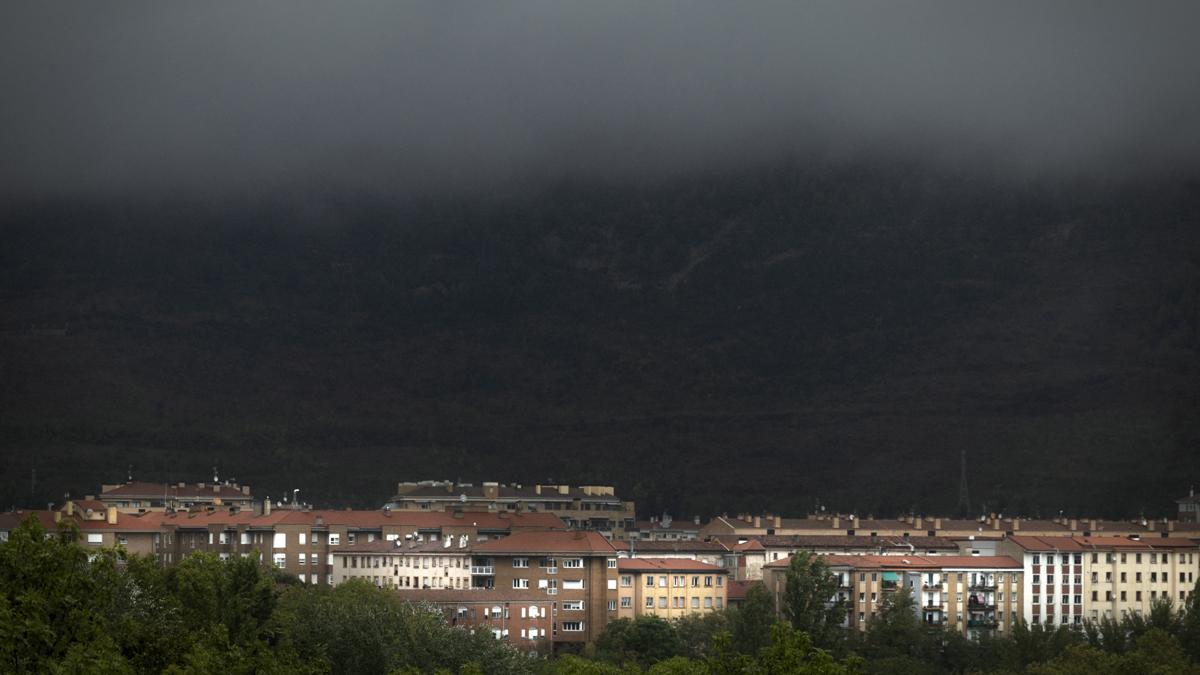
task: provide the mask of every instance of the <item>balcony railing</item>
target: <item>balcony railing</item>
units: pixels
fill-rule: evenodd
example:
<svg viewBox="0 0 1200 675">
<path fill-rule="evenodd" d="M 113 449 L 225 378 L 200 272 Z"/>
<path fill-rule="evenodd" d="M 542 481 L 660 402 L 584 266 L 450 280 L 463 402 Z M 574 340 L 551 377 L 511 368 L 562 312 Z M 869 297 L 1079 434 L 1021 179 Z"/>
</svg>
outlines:
<svg viewBox="0 0 1200 675">
<path fill-rule="evenodd" d="M 556 588 L 547 588 L 547 594 L 550 595 L 557 595 L 558 593 L 558 589 Z"/>
<path fill-rule="evenodd" d="M 549 568 L 545 568 L 547 574 L 557 574 L 559 568 L 555 567 L 551 567 Z"/>
<path fill-rule="evenodd" d="M 997 627 L 998 623 L 995 619 L 970 619 L 967 624 L 969 628 L 982 628 L 993 629 Z"/>
<path fill-rule="evenodd" d="M 495 575 L 495 570 L 494 566 L 471 566 L 470 571 L 472 575 Z"/>
</svg>

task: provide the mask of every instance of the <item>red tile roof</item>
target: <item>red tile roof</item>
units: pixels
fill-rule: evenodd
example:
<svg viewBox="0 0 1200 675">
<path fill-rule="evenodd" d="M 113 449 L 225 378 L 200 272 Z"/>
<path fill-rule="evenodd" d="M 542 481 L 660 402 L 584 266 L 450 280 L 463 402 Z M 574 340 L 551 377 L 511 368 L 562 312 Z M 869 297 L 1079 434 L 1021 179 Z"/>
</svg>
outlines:
<svg viewBox="0 0 1200 675">
<path fill-rule="evenodd" d="M 611 543 L 598 533 L 590 531 L 544 531 L 538 532 L 522 531 L 503 538 L 480 543 L 474 548 L 477 553 L 510 554 L 536 553 L 540 554 L 563 553 L 604 555 L 615 556 L 616 550 Z"/>
<path fill-rule="evenodd" d="M 654 570 L 671 571 L 705 572 L 710 573 L 726 573 L 724 569 L 714 565 L 700 561 L 684 558 L 620 558 L 618 562 L 618 570 L 623 571 L 650 571 Z"/>
<path fill-rule="evenodd" d="M 846 566 L 854 568 L 875 569 L 977 569 L 1021 569 L 1022 565 L 1011 557 L 1005 556 L 951 556 L 891 555 L 826 555 L 821 558 L 830 567 Z M 790 564 L 791 557 L 768 563 L 765 567 L 774 569 L 787 568 Z"/>
<path fill-rule="evenodd" d="M 144 482 L 128 482 L 101 493 L 101 499 L 131 498 L 156 499 L 190 499 L 219 497 L 224 500 L 235 499 L 248 500 L 252 499 L 251 495 L 244 494 L 240 487 L 222 484 L 186 484 L 182 485 Z"/>
</svg>

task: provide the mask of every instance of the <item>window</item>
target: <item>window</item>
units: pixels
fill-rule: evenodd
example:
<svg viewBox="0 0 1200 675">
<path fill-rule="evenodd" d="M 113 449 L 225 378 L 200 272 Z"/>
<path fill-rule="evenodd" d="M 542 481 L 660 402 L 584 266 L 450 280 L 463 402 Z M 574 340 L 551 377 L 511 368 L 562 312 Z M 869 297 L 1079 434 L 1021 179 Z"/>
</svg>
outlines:
<svg viewBox="0 0 1200 675">
<path fill-rule="evenodd" d="M 617 559 L 613 558 L 609 558 L 606 562 L 608 569 L 616 569 L 618 566 Z"/>
<path fill-rule="evenodd" d="M 646 586 L 649 587 L 653 587 L 654 585 L 654 579 L 655 579 L 653 575 L 647 575 L 646 578 Z"/>
<path fill-rule="evenodd" d="M 662 595 L 659 599 L 658 607 L 662 609 L 667 608 L 667 597 Z"/>
<path fill-rule="evenodd" d="M 583 621 L 565 621 L 561 623 L 561 630 L 565 632 L 579 632 L 583 631 Z"/>
<path fill-rule="evenodd" d="M 628 596 L 620 597 L 620 608 L 632 608 L 632 597 Z"/>
<path fill-rule="evenodd" d="M 723 607 L 723 598 L 719 597 L 715 597 L 715 605 L 717 609 L 722 609 Z"/>
<path fill-rule="evenodd" d="M 512 558 L 512 568 L 529 568 L 529 563 L 528 558 Z"/>
<path fill-rule="evenodd" d="M 279 532 L 274 534 L 273 541 L 273 548 L 286 548 L 286 533 Z"/>
<path fill-rule="evenodd" d="M 512 587 L 515 589 L 529 589 L 529 579 L 525 578 L 514 578 Z"/>
<path fill-rule="evenodd" d="M 306 565 L 306 553 L 298 553 L 298 565 L 302 566 Z"/>
<path fill-rule="evenodd" d="M 677 588 L 685 586 L 685 577 L 681 575 L 674 575 L 672 579 L 673 584 L 672 585 Z"/>
<path fill-rule="evenodd" d="M 608 600 L 608 611 L 612 612 L 617 610 L 617 600 Z"/>
<path fill-rule="evenodd" d="M 340 535 L 335 533 L 329 533 L 329 546 L 335 546 L 340 544 Z"/>
<path fill-rule="evenodd" d="M 298 544 L 302 546 L 307 544 L 307 534 L 304 532 L 299 532 L 298 535 Z"/>
<path fill-rule="evenodd" d="M 691 601 L 691 608 L 694 609 L 698 609 L 699 607 L 699 597 L 692 596 Z"/>
<path fill-rule="evenodd" d="M 658 576 L 659 581 L 658 586 L 662 588 L 667 587 L 667 576 L 663 575 Z"/>
<path fill-rule="evenodd" d="M 699 585 L 699 576 L 692 576 L 691 579 L 691 586 L 694 587 L 698 587 Z"/>
<path fill-rule="evenodd" d="M 286 553 L 274 553 L 273 558 L 274 565 L 278 568 L 282 569 L 286 567 Z"/>
<path fill-rule="evenodd" d="M 564 580 L 562 586 L 564 590 L 583 590 L 585 586 L 584 585 L 584 580 L 580 579 L 576 580 Z"/>
<path fill-rule="evenodd" d="M 712 608 L 713 604 L 713 598 L 709 596 L 704 598 L 704 605 L 705 609 Z"/>
<path fill-rule="evenodd" d="M 620 583 L 621 587 L 627 588 L 632 586 L 632 575 L 622 575 L 620 578 Z"/>
<path fill-rule="evenodd" d="M 712 576 L 705 576 L 704 581 L 704 586 L 706 587 L 710 587 L 712 586 L 713 578 Z"/>
<path fill-rule="evenodd" d="M 124 535 L 117 535 L 117 543 L 122 546 L 128 546 L 128 537 Z"/>
<path fill-rule="evenodd" d="M 654 608 L 654 597 L 648 595 L 645 599 L 645 608 Z"/>
<path fill-rule="evenodd" d="M 103 544 L 103 535 L 98 533 L 89 533 L 87 536 L 87 543 L 92 544 Z"/>
<path fill-rule="evenodd" d="M 583 567 L 583 558 L 567 558 L 562 561 L 562 568 L 578 569 Z"/>
<path fill-rule="evenodd" d="M 568 611 L 582 611 L 584 608 L 584 601 L 580 600 L 575 600 L 573 601 L 564 601 L 562 604 L 562 609 Z"/>
<path fill-rule="evenodd" d="M 1032 557 L 1032 564 L 1036 565 L 1040 564 L 1040 554 L 1039 554 L 1034 553 Z"/>
</svg>

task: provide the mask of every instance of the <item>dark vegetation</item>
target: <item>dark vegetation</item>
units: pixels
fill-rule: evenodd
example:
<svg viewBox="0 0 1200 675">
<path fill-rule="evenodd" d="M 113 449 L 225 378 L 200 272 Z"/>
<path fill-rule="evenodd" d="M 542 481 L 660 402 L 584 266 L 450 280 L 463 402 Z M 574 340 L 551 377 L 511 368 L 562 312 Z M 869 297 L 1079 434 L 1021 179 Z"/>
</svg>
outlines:
<svg viewBox="0 0 1200 675">
<path fill-rule="evenodd" d="M 0 380 L 0 496 L 5 504 L 41 504 L 123 479 L 130 463 L 139 480 L 202 480 L 213 467 L 276 498 L 296 486 L 312 502 L 373 508 L 390 494 L 396 480 L 430 478 L 614 483 L 646 513 L 667 509 L 685 516 L 767 508 L 798 515 L 820 503 L 861 513 L 950 512 L 957 502 L 959 450 L 968 449 L 974 509 L 1047 516 L 1063 512 L 1121 516 L 1168 514 L 1200 469 L 1200 184 L 1179 180 L 1144 185 L 1028 181 L 937 172 L 913 165 L 809 167 L 788 165 L 646 186 L 566 185 L 521 197 L 407 200 L 306 195 L 214 202 L 166 198 L 12 203 L 0 210 Z"/>
<path fill-rule="evenodd" d="M 584 653 L 550 657 L 538 652 L 522 653 L 492 638 L 490 632 L 450 627 L 433 608 L 403 602 L 399 594 L 356 581 L 329 588 L 296 583 L 296 579 L 266 572 L 253 557 L 221 561 L 211 553 L 197 553 L 168 568 L 118 550 L 88 551 L 73 542 L 79 531 L 69 526 L 50 537 L 32 517 L 0 545 L 0 671 L 15 673 L 352 673 L 359 675 L 431 672 L 565 675 L 637 673 L 703 675 L 905 673 L 1087 673 L 1091 675 L 1200 673 L 1200 584 L 1184 609 L 1163 600 L 1148 616 L 1088 625 L 1085 632 L 1018 625 L 1008 634 L 971 641 L 956 632 L 923 625 L 916 616 L 907 590 L 888 596 L 864 635 L 822 629 L 827 608 L 813 601 L 832 581 L 819 559 L 793 567 L 783 601 L 787 621 L 776 620 L 772 600 L 761 584 L 751 587 L 744 606 L 672 621 L 647 616 L 613 621 Z"/>
</svg>

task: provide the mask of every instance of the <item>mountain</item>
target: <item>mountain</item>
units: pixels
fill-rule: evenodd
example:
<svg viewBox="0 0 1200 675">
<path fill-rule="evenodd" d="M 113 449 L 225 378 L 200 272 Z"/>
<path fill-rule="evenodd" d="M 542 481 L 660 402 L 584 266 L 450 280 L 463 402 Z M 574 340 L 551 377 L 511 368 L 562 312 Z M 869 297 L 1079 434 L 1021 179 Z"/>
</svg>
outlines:
<svg viewBox="0 0 1200 675">
<path fill-rule="evenodd" d="M 0 499 L 38 505 L 124 478 L 129 464 L 141 480 L 202 480 L 214 466 L 267 496 L 297 487 L 313 502 L 362 506 L 382 504 L 399 480 L 433 478 L 612 483 L 647 511 L 699 514 L 762 508 L 800 514 L 817 504 L 861 513 L 950 512 L 958 502 L 960 451 L 966 448 L 972 508 L 1027 514 L 1165 515 L 1200 471 L 1200 182 L 1167 177 L 1144 183 L 1014 178 L 904 164 L 789 165 L 686 176 L 651 185 L 570 183 L 508 195 L 406 198 L 315 193 L 239 199 L 81 198 L 12 202 L 0 210 L 0 377 Z"/>
</svg>

